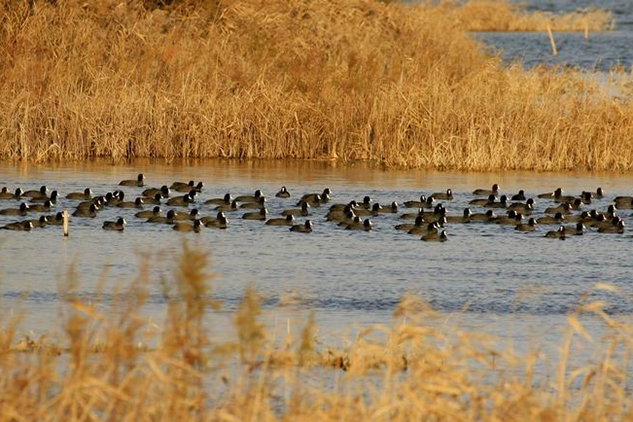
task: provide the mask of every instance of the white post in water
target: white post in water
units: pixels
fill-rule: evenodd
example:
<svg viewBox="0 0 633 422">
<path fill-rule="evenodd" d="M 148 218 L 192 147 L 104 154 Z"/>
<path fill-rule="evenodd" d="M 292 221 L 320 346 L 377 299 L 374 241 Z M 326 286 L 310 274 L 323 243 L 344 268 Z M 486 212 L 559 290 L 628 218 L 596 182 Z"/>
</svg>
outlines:
<svg viewBox="0 0 633 422">
<path fill-rule="evenodd" d="M 68 237 L 69 217 L 68 211 L 66 210 L 64 210 L 62 216 L 63 214 L 63 232 L 65 237 Z"/>
<path fill-rule="evenodd" d="M 547 30 L 549 37 L 553 56 L 557 56 L 557 49 L 552 31 L 550 24 L 548 24 L 547 29 Z"/>
</svg>

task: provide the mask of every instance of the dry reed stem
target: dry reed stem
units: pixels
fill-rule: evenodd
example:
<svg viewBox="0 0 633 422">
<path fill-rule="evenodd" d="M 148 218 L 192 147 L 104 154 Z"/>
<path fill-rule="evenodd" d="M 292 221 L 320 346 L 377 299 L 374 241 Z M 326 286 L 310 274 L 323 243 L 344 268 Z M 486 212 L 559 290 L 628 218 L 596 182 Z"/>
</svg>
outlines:
<svg viewBox="0 0 633 422">
<path fill-rule="evenodd" d="M 497 9 L 511 10 L 492 22 L 516 22 L 518 10 L 499 2 L 469 2 L 461 8 L 445 3 L 435 6 L 361 0 L 269 0 L 210 0 L 202 3 L 178 1 L 168 8 L 155 8 L 149 2 L 102 0 L 87 3 L 77 0 L 59 2 L 3 0 L 0 23 L 0 158 L 33 161 L 82 159 L 109 156 L 114 162 L 139 157 L 158 157 L 164 159 L 226 157 L 231 158 L 372 160 L 390 166 L 469 170 L 522 169 L 550 170 L 575 169 L 597 170 L 630 169 L 633 165 L 633 106 L 627 89 L 621 88 L 618 99 L 575 71 L 536 69 L 527 72 L 516 66 L 502 67 L 497 58 L 486 56 L 465 32 L 479 21 L 491 21 L 487 16 Z M 538 17 L 556 30 L 562 29 L 555 19 Z M 574 29 L 583 30 L 590 24 L 584 21 Z"/>
</svg>

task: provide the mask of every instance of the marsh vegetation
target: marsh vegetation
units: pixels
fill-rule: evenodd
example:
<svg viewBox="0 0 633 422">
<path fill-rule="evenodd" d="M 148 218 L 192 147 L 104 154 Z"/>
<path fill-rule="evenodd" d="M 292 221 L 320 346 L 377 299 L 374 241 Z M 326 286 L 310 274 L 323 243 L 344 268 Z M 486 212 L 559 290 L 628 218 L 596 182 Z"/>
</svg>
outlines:
<svg viewBox="0 0 633 422">
<path fill-rule="evenodd" d="M 503 2 L 469 2 L 464 5 L 405 4 L 367 0 L 267 1 L 250 0 L 164 3 L 99 1 L 86 3 L 73 0 L 64 2 L 5 2 L 0 19 L 0 98 L 0 158 L 27 161 L 78 160 L 93 157 L 109 157 L 116 161 L 137 157 L 156 157 L 165 159 L 218 157 L 284 159 L 362 160 L 379 162 L 388 166 L 472 170 L 519 169 L 555 170 L 559 169 L 629 169 L 633 164 L 633 107 L 626 86 L 616 95 L 574 70 L 536 68 L 527 72 L 518 65 L 506 66 L 482 51 L 466 30 L 543 30 L 544 23 L 554 30 L 599 30 L 610 28 L 609 13 L 597 11 L 554 17 L 523 11 Z"/>
</svg>

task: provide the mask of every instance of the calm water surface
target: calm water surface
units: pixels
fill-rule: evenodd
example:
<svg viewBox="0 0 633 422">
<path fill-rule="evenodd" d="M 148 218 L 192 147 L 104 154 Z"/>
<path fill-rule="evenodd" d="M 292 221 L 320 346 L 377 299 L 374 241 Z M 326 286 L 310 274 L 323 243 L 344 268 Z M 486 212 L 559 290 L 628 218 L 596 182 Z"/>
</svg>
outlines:
<svg viewBox="0 0 633 422">
<path fill-rule="evenodd" d="M 589 39 L 585 40 L 582 33 L 554 33 L 559 56 L 554 57 L 551 53 L 550 41 L 546 32 L 500 32 L 480 33 L 473 35 L 488 44 L 494 52 L 498 52 L 503 60 L 509 62 L 519 61 L 526 67 L 530 68 L 542 64 L 569 65 L 592 71 L 608 71 L 615 66 L 621 66 L 630 71 L 633 61 L 633 2 L 625 0 L 607 0 L 603 1 L 591 0 L 570 1 L 566 0 L 529 0 L 519 2 L 526 5 L 528 10 L 536 10 L 560 13 L 586 8 L 599 8 L 611 11 L 615 22 L 615 30 L 611 32 L 591 33 Z"/>
<path fill-rule="evenodd" d="M 59 285 L 67 279 L 68 265 L 75 264 L 81 282 L 75 291 L 86 299 L 106 305 L 113 300 L 113 287 L 125 288 L 137 276 L 141 254 L 151 253 L 152 275 L 147 313 L 158 322 L 166 309 L 159 278 L 171 276 L 184 239 L 211 253 L 214 296 L 224 303 L 224 311 L 214 316 L 215 327 L 229 327 L 231 315 L 247 285 L 255 288 L 263 297 L 270 324 L 285 328 L 289 314 L 299 322 L 309 311 L 316 311 L 320 332 L 335 336 L 346 332 L 351 325 L 389 324 L 394 307 L 405 293 L 413 293 L 426 299 L 445 319 L 440 323 L 482 328 L 526 348 L 533 338 L 557 340 L 566 314 L 577 305 L 584 292 L 605 300 L 608 311 L 628 319 L 633 307 L 631 302 L 633 266 L 630 256 L 632 235 L 605 235 L 592 232 L 560 242 L 542 238 L 544 231 L 556 226 L 542 227 L 538 233 L 517 233 L 511 227 L 477 224 L 447 226 L 450 238 L 447 243 L 427 243 L 414 236 L 394 230 L 393 225 L 403 222 L 398 215 L 387 214 L 373 219 L 373 232 L 346 231 L 324 221 L 325 208 L 313 209 L 314 233 L 306 235 L 229 215 L 231 226 L 226 230 L 207 229 L 201 234 L 174 232 L 169 225 L 151 225 L 132 217 L 135 211 L 107 208 L 95 219 L 72 219 L 70 239 L 65 239 L 57 226 L 25 233 L 5 231 L 0 232 L 0 306 L 4 314 L 20 309 L 28 311 L 22 327 L 43 333 L 56 327 L 60 306 Z M 144 171 L 149 186 L 158 186 L 178 180 L 201 180 L 206 184 L 201 199 L 250 193 L 260 187 L 270 200 L 268 207 L 273 216 L 292 206 L 301 194 L 329 187 L 333 192 L 332 202 L 346 202 L 368 195 L 381 204 L 417 198 L 421 195 L 453 188 L 455 201 L 445 201 L 450 214 L 461 214 L 474 188 L 500 183 L 505 194 L 524 189 L 529 196 L 561 186 L 570 194 L 603 186 L 610 198 L 633 191 L 633 174 L 543 173 L 520 172 L 502 173 L 451 173 L 408 171 L 384 171 L 363 166 L 340 166 L 324 163 L 288 162 L 284 163 L 208 161 L 193 166 L 140 163 L 130 167 L 93 164 L 62 166 L 24 166 L 0 165 L 0 184 L 30 189 L 45 184 L 63 194 L 91 187 L 96 194 L 115 189 L 118 182 Z M 121 215 L 129 221 L 125 233 L 103 231 L 100 224 Z M 621 289 L 622 295 L 599 295 L 592 289 L 596 282 L 610 283 Z M 300 299 L 294 311 L 276 310 L 281 298 L 290 294 Z M 292 199 L 273 198 L 280 186 L 285 184 L 292 193 Z M 594 202 L 590 208 L 605 209 L 609 199 Z M 537 200 L 537 215 L 552 203 Z M 72 201 L 59 200 L 56 209 L 72 207 Z M 129 198 L 141 191 L 137 188 L 123 188 Z M 210 206 L 201 205 L 202 215 L 214 215 Z M 622 213 L 629 227 L 633 226 L 633 219 L 627 211 Z M 10 217 L 0 217 L 1 224 L 16 220 Z M 3 209 L 17 202 L 2 201 Z M 104 294 L 95 294 L 101 284 Z"/>
</svg>

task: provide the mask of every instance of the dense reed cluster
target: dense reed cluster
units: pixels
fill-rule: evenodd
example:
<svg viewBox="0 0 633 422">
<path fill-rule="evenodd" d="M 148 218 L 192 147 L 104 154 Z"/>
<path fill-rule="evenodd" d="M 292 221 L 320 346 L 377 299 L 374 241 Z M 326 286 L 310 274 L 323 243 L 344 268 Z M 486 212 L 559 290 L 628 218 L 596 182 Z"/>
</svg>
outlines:
<svg viewBox="0 0 633 422">
<path fill-rule="evenodd" d="M 260 309 L 260 298 L 249 289 L 234 314 L 234 335 L 221 342 L 217 337 L 231 331 L 230 327 L 213 325 L 210 318 L 222 306 L 214 301 L 209 277 L 208 258 L 205 253 L 185 245 L 173 277 L 161 283 L 172 288 L 164 292 L 166 311 L 162 322 L 141 315 L 150 285 L 148 271 L 152 257 L 147 255 L 142 261 L 138 279 L 128 290 L 114 296 L 119 299 L 109 309 L 83 301 L 73 293 L 78 283 L 72 271 L 61 296 L 66 300 L 60 311 L 60 335 L 35 339 L 17 335 L 18 313 L 4 312 L 0 334 L 0 420 L 128 421 L 149 420 L 188 420 L 229 421 L 243 420 L 398 421 L 421 420 L 496 420 L 565 421 L 623 420 L 631 417 L 631 389 L 627 375 L 631 350 L 631 327 L 618 322 L 602 310 L 602 303 L 585 300 L 568 316 L 569 328 L 563 336 L 557 361 L 545 363 L 537 351 L 522 357 L 496 346 L 494 340 L 483 335 L 449 328 L 442 322 L 445 317 L 434 313 L 421 300 L 406 296 L 395 310 L 393 327 L 372 327 L 358 333 L 342 348 L 329 348 L 318 343 L 313 317 L 307 317 L 296 334 L 271 332 L 262 321 L 264 313 L 277 312 Z M 592 338 L 579 322 L 579 315 L 592 314 L 603 322 L 604 338 Z M 597 347 L 596 360 L 580 368 L 567 362 L 579 347 Z M 603 294 L 618 294 L 612 286 L 598 285 Z M 287 306 L 300 306 L 300 297 Z M 545 374 L 534 374 L 540 364 Z"/>
<path fill-rule="evenodd" d="M 615 96 L 573 70 L 524 70 L 519 66 L 502 66 L 497 58 L 486 55 L 465 31 L 475 29 L 506 29 L 508 20 L 522 22 L 527 15 L 499 2 L 495 8 L 480 2 L 459 6 L 354 0 L 257 0 L 189 2 L 45 1 L 4 0 L 0 10 L 0 158 L 35 161 L 110 157 L 116 161 L 137 157 L 182 158 L 228 157 L 233 158 L 370 160 L 390 166 L 478 170 L 505 169 L 630 169 L 633 165 L 633 108 L 627 87 L 621 87 Z M 507 10 L 503 18 L 488 18 L 492 10 Z M 555 30 L 561 18 L 546 19 Z M 576 29 L 586 30 L 586 22 Z"/>
</svg>

